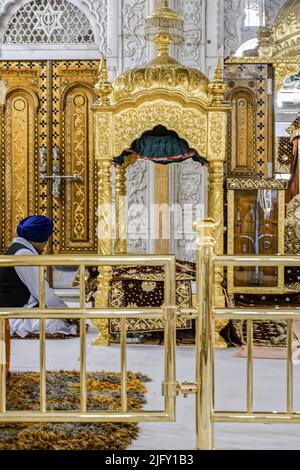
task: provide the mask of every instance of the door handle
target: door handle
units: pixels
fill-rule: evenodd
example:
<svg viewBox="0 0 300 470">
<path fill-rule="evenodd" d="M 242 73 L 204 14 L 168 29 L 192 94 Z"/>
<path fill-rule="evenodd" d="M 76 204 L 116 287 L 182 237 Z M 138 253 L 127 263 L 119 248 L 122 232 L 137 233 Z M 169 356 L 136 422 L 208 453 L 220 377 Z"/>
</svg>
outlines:
<svg viewBox="0 0 300 470">
<path fill-rule="evenodd" d="M 40 177 L 43 182 L 50 180 L 52 180 L 52 197 L 59 197 L 60 193 L 61 185 L 62 180 L 77 181 L 81 181 L 82 177 L 76 173 L 72 175 L 59 175 L 59 147 L 55 146 L 53 149 L 53 171 L 52 175 L 46 175 L 46 150 L 43 146 L 39 149 L 40 161 L 39 172 L 40 170 Z"/>
</svg>

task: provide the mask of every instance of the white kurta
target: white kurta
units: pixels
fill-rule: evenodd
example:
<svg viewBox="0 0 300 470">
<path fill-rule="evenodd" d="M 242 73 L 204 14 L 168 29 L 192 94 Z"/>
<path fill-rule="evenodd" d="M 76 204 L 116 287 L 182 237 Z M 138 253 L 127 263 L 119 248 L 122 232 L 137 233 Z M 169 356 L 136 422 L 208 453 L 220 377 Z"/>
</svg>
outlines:
<svg viewBox="0 0 300 470">
<path fill-rule="evenodd" d="M 33 308 L 37 306 L 39 302 L 39 267 L 15 267 L 17 274 L 21 280 L 26 286 L 30 292 L 30 298 L 23 308 Z M 23 338 L 27 336 L 29 333 L 38 334 L 39 332 L 39 319 L 12 319 L 10 322 L 11 335 L 16 334 Z M 73 335 L 77 333 L 77 326 L 68 324 L 64 319 L 53 319 L 51 320 L 46 320 L 46 334 L 52 334 L 59 333 L 69 335 Z M 53 289 L 49 287 L 48 281 L 45 278 L 45 303 L 46 307 L 59 308 L 68 308 L 66 304 L 55 294 Z M 25 249 L 21 249 L 14 255 L 18 256 L 25 255 L 38 255 L 38 253 L 30 242 L 21 237 L 17 237 L 12 241 L 23 245 Z"/>
</svg>

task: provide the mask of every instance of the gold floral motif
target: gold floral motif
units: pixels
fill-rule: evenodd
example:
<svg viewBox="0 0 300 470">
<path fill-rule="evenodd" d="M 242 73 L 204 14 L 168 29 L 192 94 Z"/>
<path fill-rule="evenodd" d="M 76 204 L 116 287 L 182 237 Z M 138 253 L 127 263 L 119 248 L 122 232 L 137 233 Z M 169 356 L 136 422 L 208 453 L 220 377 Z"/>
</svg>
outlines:
<svg viewBox="0 0 300 470">
<path fill-rule="evenodd" d="M 175 102 L 171 102 L 159 100 L 155 100 L 151 103 L 138 106 L 135 110 L 134 108 L 121 111 L 115 117 L 114 127 L 115 129 L 115 136 L 113 148 L 114 155 L 120 155 L 124 149 L 129 148 L 133 141 L 139 137 L 144 132 L 151 129 L 158 124 L 165 125 L 168 129 L 176 131 L 179 136 L 187 141 L 190 147 L 196 150 L 201 155 L 207 157 L 207 113 L 191 108 L 180 106 Z M 221 131 L 219 131 L 219 138 L 221 138 Z"/>
<path fill-rule="evenodd" d="M 86 105 L 84 108 L 86 101 L 84 95 L 75 95 L 74 102 L 75 107 L 73 115 L 74 131 L 74 139 L 75 143 L 74 148 L 73 161 L 74 171 L 82 178 L 82 182 L 74 182 L 74 188 L 73 192 L 74 196 L 74 223 L 73 228 L 75 240 L 86 240 L 87 235 L 86 231 L 87 229 L 86 218 L 88 215 L 85 210 L 85 205 L 87 198 L 87 192 L 92 190 L 88 186 L 86 178 L 86 171 L 88 168 L 87 155 L 85 155 L 86 141 L 87 136 L 85 131 L 88 128 L 86 118 L 88 117 Z"/>
<path fill-rule="evenodd" d="M 193 98 L 198 100 L 208 106 L 211 100 L 210 93 L 208 88 L 209 82 L 206 76 L 199 70 L 184 66 L 178 63 L 173 59 L 167 56 L 167 61 L 164 57 L 164 63 L 161 63 L 162 59 L 160 59 L 160 63 L 153 62 L 146 66 L 127 71 L 117 78 L 114 83 L 113 96 L 113 102 L 116 103 L 128 98 L 132 99 L 139 95 L 143 95 L 155 92 L 155 91 L 167 93 L 178 93 L 185 97 Z"/>
<path fill-rule="evenodd" d="M 273 28 L 273 37 L 275 44 L 275 55 L 279 56 L 288 57 L 300 55 L 300 4 L 298 0 L 289 0 L 275 21 Z"/>
<path fill-rule="evenodd" d="M 209 137 L 208 144 L 208 153 L 207 157 L 209 161 L 225 161 L 226 155 L 226 142 L 227 120 L 227 113 L 214 112 L 209 114 L 208 127 L 208 133 Z"/>
<path fill-rule="evenodd" d="M 7 118 L 7 138 L 5 174 L 5 192 L 6 206 L 4 211 L 5 227 L 4 239 L 6 247 L 10 245 L 12 236 L 14 236 L 16 224 L 31 213 L 35 213 L 37 204 L 37 198 L 36 194 L 38 183 L 35 172 L 36 168 L 35 155 L 35 149 L 36 143 L 35 138 L 37 121 L 35 108 L 37 105 L 37 101 L 33 99 L 31 93 L 19 90 L 15 90 L 8 99 L 6 116 Z"/>
<path fill-rule="evenodd" d="M 3 216 L 0 222 L 0 251 L 4 250 L 11 244 L 11 238 L 15 235 L 16 223 L 23 217 L 33 213 L 38 213 L 42 199 L 41 181 L 38 176 L 38 161 L 36 157 L 39 145 L 47 146 L 47 132 L 39 136 L 39 126 L 43 119 L 43 114 L 47 105 L 47 80 L 45 79 L 47 67 L 46 63 L 22 61 L 18 62 L 12 61 L 1 61 L 0 73 L 1 77 L 1 103 L 0 118 L 1 122 L 0 143 L 2 159 L 0 167 L 0 211 Z"/>
<path fill-rule="evenodd" d="M 98 221 L 97 231 L 98 247 L 98 254 L 103 255 L 112 255 L 112 195 L 111 174 L 110 170 L 112 162 L 111 144 L 110 133 L 109 134 L 111 114 L 101 111 L 101 105 L 94 105 L 95 133 L 95 157 L 98 162 L 98 205 L 97 209 Z M 107 266 L 99 267 L 98 288 L 95 299 L 95 306 L 101 308 L 109 307 L 109 294 L 111 286 L 111 267 Z M 92 344 L 96 345 L 109 345 L 109 320 L 93 320 L 95 326 L 99 328 L 100 332 Z"/>
<path fill-rule="evenodd" d="M 12 200 L 13 208 L 14 220 L 19 221 L 27 216 L 28 210 L 27 204 L 28 198 L 27 192 L 28 190 L 28 183 L 27 181 L 28 173 L 27 137 L 30 124 L 27 119 L 28 112 L 27 103 L 24 99 L 17 97 L 13 101 L 11 115 L 12 126 L 11 131 L 13 136 L 11 151 L 12 149 L 12 166 L 13 170 L 12 175 L 12 183 L 14 196 Z"/>
<path fill-rule="evenodd" d="M 66 104 L 64 111 L 63 131 L 64 143 L 63 149 L 64 155 L 64 163 L 66 175 L 77 174 L 81 177 L 81 181 L 75 181 L 70 184 L 66 184 L 64 193 L 65 197 L 64 204 L 62 208 L 63 217 L 62 224 L 62 247 L 64 251 L 72 250 L 77 247 L 83 250 L 95 251 L 97 248 L 95 244 L 95 196 L 96 189 L 95 174 L 95 162 L 93 148 L 93 134 L 89 134 L 91 127 L 91 116 L 89 112 L 89 108 L 92 97 L 91 93 L 84 88 L 79 86 L 70 90 L 65 96 Z"/>
<path fill-rule="evenodd" d="M 274 63 L 275 73 L 275 87 L 276 91 L 279 91 L 282 87 L 286 78 L 287 78 L 291 75 L 297 74 L 300 70 L 300 65 L 298 61 L 293 63 L 292 61 L 289 63 Z"/>
<path fill-rule="evenodd" d="M 290 201 L 287 207 L 287 215 L 284 226 L 285 226 L 285 254 L 300 254 L 300 195 L 298 194 Z"/>
<path fill-rule="evenodd" d="M 104 159 L 104 160 L 108 158 L 112 159 L 111 144 L 110 128 L 111 118 L 110 114 L 106 112 L 102 112 L 95 107 L 98 105 L 92 105 L 95 111 L 94 116 L 95 142 L 95 156 L 96 160 Z"/>
<path fill-rule="evenodd" d="M 60 196 L 52 198 L 52 214 L 56 222 L 53 237 L 53 249 L 56 253 L 80 251 L 84 253 L 97 251 L 96 229 L 97 219 L 97 168 L 94 151 L 93 116 L 90 110 L 91 105 L 94 101 L 96 96 L 93 87 L 97 71 L 98 61 L 61 61 L 52 63 L 52 122 L 52 147 L 59 146 L 59 173 L 65 175 L 80 174 L 82 181 L 66 181 L 61 184 Z M 49 159 L 53 155 L 50 147 L 49 152 Z M 52 186 L 48 182 L 48 187 L 50 191 Z"/>
<path fill-rule="evenodd" d="M 257 178 L 227 178 L 226 183 L 228 189 L 249 189 L 247 190 L 256 189 L 271 189 L 286 190 L 288 186 L 288 182 L 285 180 L 280 180 L 269 178 L 263 178 L 265 179 Z"/>
</svg>

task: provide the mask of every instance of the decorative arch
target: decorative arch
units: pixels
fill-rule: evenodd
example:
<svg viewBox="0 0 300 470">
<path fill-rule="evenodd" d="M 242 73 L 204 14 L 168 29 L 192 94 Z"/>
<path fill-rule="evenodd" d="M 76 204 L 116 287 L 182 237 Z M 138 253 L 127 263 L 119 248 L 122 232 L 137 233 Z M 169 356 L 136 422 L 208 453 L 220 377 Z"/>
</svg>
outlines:
<svg viewBox="0 0 300 470">
<path fill-rule="evenodd" d="M 5 105 L 7 105 L 7 103 L 11 96 L 16 94 L 19 93 L 20 95 L 24 94 L 24 96 L 30 96 L 32 100 L 33 105 L 36 113 L 38 109 L 40 104 L 37 96 L 32 90 L 20 87 L 12 87 L 6 95 L 5 100 Z"/>
<path fill-rule="evenodd" d="M 106 33 L 107 29 L 107 0 L 4 0 L 0 1 L 0 33 L 1 59 L 47 59 L 96 59 L 106 53 L 107 41 Z"/>
<path fill-rule="evenodd" d="M 5 151 L 3 156 L 1 181 L 0 186 L 1 194 L 3 195 L 2 206 L 4 217 L 2 228 L 3 233 L 2 236 L 3 246 L 8 247 L 14 234 L 16 223 L 23 218 L 38 211 L 36 194 L 38 194 L 38 180 L 36 176 L 38 169 L 38 163 L 35 151 L 37 147 L 37 111 L 39 103 L 37 97 L 32 91 L 24 89 L 20 87 L 15 87 L 7 94 L 5 105 L 1 108 L 0 117 L 2 125 L 7 130 L 5 138 Z"/>
<path fill-rule="evenodd" d="M 237 87 L 227 94 L 227 98 L 232 104 L 232 112 L 229 116 L 228 123 L 229 136 L 228 143 L 228 168 L 231 173 L 242 174 L 255 174 L 255 158 L 256 154 L 255 139 L 255 122 L 256 102 L 254 94 L 250 89 L 243 87 Z"/>
<path fill-rule="evenodd" d="M 66 87 L 63 91 L 61 95 L 61 105 L 62 109 L 65 109 L 67 96 L 68 96 L 72 90 L 78 88 L 78 83 L 72 83 L 72 84 Z M 80 86 L 81 90 L 85 90 L 87 94 L 88 93 L 92 93 L 90 94 L 94 97 L 92 98 L 95 99 L 95 93 L 94 88 L 92 85 L 84 83 L 81 83 Z"/>
<path fill-rule="evenodd" d="M 114 125 L 115 132 L 114 139 L 113 154 L 116 156 L 122 153 L 125 148 L 129 148 L 132 142 L 141 136 L 145 131 L 150 130 L 156 125 L 160 124 L 165 126 L 167 129 L 175 131 L 179 136 L 187 141 L 190 147 L 196 150 L 198 154 L 206 158 L 208 153 L 207 144 L 207 137 L 208 117 L 207 113 L 191 108 L 176 105 L 172 102 L 159 100 L 153 102 L 141 105 L 135 109 L 127 109 L 117 114 L 115 118 Z"/>
<path fill-rule="evenodd" d="M 16 11 L 10 18 L 8 22 L 6 31 L 4 33 L 3 42 L 11 44 L 47 44 L 51 43 L 80 44 L 86 43 L 95 44 L 95 36 L 90 22 L 85 13 L 69 0 L 39 0 L 30 0 Z"/>
<path fill-rule="evenodd" d="M 234 54 L 235 56 L 242 57 L 244 52 L 251 50 L 252 50 L 258 47 L 258 41 L 257 37 L 255 37 L 250 39 L 249 39 L 242 43 L 238 48 Z"/>
</svg>

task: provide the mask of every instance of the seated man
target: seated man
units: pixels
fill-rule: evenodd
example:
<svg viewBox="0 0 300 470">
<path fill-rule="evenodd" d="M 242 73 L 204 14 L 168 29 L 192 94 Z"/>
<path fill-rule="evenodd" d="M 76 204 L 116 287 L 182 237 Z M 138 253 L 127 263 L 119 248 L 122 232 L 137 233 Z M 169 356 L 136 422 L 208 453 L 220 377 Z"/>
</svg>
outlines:
<svg viewBox="0 0 300 470">
<path fill-rule="evenodd" d="M 38 306 L 39 302 L 39 267 L 17 267 L 0 267 L 0 307 L 14 307 L 33 308 Z M 53 231 L 53 223 L 50 218 L 43 216 L 30 216 L 21 221 L 18 225 L 17 230 L 18 237 L 14 238 L 12 244 L 7 251 L 5 255 L 38 255 L 42 253 L 45 248 L 47 242 Z M 39 334 L 39 319 L 24 319 L 18 318 L 10 320 L 10 325 L 11 335 L 16 334 L 23 338 L 29 334 Z M 63 319 L 53 319 L 51 320 L 46 320 L 46 334 L 51 334 L 58 333 L 68 335 L 75 335 L 77 332 L 77 326 L 69 323 Z M 67 305 L 53 292 L 45 278 L 45 303 L 46 307 L 59 308 L 67 308 Z"/>
</svg>

